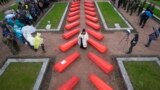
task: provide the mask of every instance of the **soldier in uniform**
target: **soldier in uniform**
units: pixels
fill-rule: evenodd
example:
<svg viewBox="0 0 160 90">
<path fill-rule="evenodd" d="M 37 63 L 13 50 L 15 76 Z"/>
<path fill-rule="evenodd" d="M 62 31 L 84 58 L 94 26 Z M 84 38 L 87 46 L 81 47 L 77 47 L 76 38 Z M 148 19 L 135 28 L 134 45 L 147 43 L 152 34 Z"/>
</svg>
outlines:
<svg viewBox="0 0 160 90">
<path fill-rule="evenodd" d="M 139 0 L 135 2 L 135 5 L 134 12 L 136 12 L 139 6 L 140 2 Z"/>
<path fill-rule="evenodd" d="M 124 0 L 119 0 L 118 3 L 118 8 L 121 6 Z"/>
<path fill-rule="evenodd" d="M 127 6 L 127 5 L 129 1 L 130 0 L 124 0 L 123 3 L 123 7 L 125 11 Z"/>
<path fill-rule="evenodd" d="M 130 14 L 131 16 L 135 8 L 136 3 L 134 2 L 133 2 L 131 7 L 130 8 Z"/>
<path fill-rule="evenodd" d="M 137 15 L 140 15 L 141 11 L 142 12 L 144 7 L 146 3 L 146 0 L 145 1 L 140 3 L 140 6 L 139 6 Z"/>
<path fill-rule="evenodd" d="M 129 1 L 127 8 L 127 12 L 126 10 L 127 14 L 132 6 L 133 1 Z"/>
<path fill-rule="evenodd" d="M 112 0 L 113 3 L 116 4 L 116 0 Z"/>
</svg>

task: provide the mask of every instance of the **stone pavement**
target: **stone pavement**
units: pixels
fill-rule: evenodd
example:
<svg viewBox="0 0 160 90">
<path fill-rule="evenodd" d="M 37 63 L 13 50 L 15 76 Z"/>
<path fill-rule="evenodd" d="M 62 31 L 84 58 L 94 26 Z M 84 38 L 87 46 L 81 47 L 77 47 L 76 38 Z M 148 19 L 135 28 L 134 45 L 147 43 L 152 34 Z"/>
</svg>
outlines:
<svg viewBox="0 0 160 90">
<path fill-rule="evenodd" d="M 15 0 L 9 0 L 9 2 L 3 5 L 0 5 L 0 11 L 2 11 L 6 9 L 10 6 L 14 4 L 15 4 Z"/>
</svg>

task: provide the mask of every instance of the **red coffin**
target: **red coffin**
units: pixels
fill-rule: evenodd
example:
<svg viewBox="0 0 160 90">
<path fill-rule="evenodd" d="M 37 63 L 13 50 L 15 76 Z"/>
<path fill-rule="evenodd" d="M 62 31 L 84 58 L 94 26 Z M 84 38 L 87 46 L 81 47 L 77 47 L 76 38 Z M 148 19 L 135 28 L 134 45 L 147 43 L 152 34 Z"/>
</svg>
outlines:
<svg viewBox="0 0 160 90">
<path fill-rule="evenodd" d="M 71 48 L 75 45 L 77 44 L 78 40 L 77 38 L 76 38 L 72 40 L 67 42 L 67 43 L 64 44 L 59 47 L 62 52 L 65 52 Z"/>
<path fill-rule="evenodd" d="M 72 12 L 69 13 L 68 16 L 71 17 L 79 14 L 80 13 L 79 9 L 78 11 Z"/>
<path fill-rule="evenodd" d="M 87 25 L 96 30 L 100 30 L 101 26 L 100 28 L 100 25 L 87 20 L 86 23 Z"/>
<path fill-rule="evenodd" d="M 86 18 L 87 19 L 96 23 L 98 22 L 98 18 L 90 16 L 91 15 L 87 15 L 85 16 Z"/>
<path fill-rule="evenodd" d="M 67 18 L 67 21 L 70 22 L 70 23 L 75 21 L 79 19 L 80 17 L 80 15 L 78 15 L 71 17 Z"/>
<path fill-rule="evenodd" d="M 94 4 L 90 3 L 85 3 L 85 6 L 92 7 L 94 7 Z"/>
<path fill-rule="evenodd" d="M 70 23 L 66 25 L 65 24 L 65 29 L 68 30 L 70 30 L 74 28 L 80 24 L 80 22 L 79 21 L 75 21 L 77 22 Z"/>
<path fill-rule="evenodd" d="M 88 55 L 89 59 L 93 61 L 97 66 L 107 74 L 111 72 L 112 70 L 113 72 L 113 67 L 110 63 L 106 62 L 108 61 L 103 59 L 91 52 L 89 52 Z"/>
<path fill-rule="evenodd" d="M 97 42 L 92 39 L 90 39 L 89 38 L 88 43 L 91 45 L 97 50 L 101 53 L 104 53 L 108 51 L 108 48 L 101 44 Z"/>
<path fill-rule="evenodd" d="M 75 4 L 81 3 L 78 1 L 74 1 L 76 2 L 71 2 L 72 5 Z"/>
<path fill-rule="evenodd" d="M 76 76 L 73 76 L 72 78 L 67 81 L 61 86 L 56 90 L 73 90 L 74 88 L 78 83 L 80 79 Z"/>
<path fill-rule="evenodd" d="M 97 13 L 96 15 L 96 12 L 93 12 L 86 10 L 85 9 L 85 14 L 95 17 L 96 17 Z"/>
<path fill-rule="evenodd" d="M 72 12 L 76 11 L 80 9 L 80 7 L 76 7 L 74 8 L 70 8 L 70 12 Z"/>
<path fill-rule="evenodd" d="M 92 12 L 96 12 L 96 9 L 95 8 L 85 7 L 85 10 L 92 11 Z"/>
<path fill-rule="evenodd" d="M 64 71 L 68 66 L 69 68 L 69 64 L 70 65 L 76 60 L 78 60 L 76 59 L 80 56 L 79 52 L 74 52 L 74 53 L 68 56 L 68 57 L 61 61 L 55 64 L 53 68 L 58 72 L 60 73 Z"/>
<path fill-rule="evenodd" d="M 79 4 L 75 4 L 71 5 L 71 8 L 79 7 L 81 5 Z"/>
<path fill-rule="evenodd" d="M 89 76 L 89 80 L 96 86 L 97 90 L 113 90 L 109 85 L 104 82 L 104 81 L 94 74 L 92 74 Z"/>
<path fill-rule="evenodd" d="M 93 1 L 85 1 L 85 3 L 93 4 Z"/>
<path fill-rule="evenodd" d="M 73 30 L 63 34 L 63 38 L 65 39 L 69 39 L 74 36 L 81 31 L 79 30 L 81 29 L 75 29 Z"/>
<path fill-rule="evenodd" d="M 104 37 L 104 35 L 98 32 L 91 30 L 87 30 L 88 33 L 95 38 L 99 40 L 102 40 Z"/>
</svg>

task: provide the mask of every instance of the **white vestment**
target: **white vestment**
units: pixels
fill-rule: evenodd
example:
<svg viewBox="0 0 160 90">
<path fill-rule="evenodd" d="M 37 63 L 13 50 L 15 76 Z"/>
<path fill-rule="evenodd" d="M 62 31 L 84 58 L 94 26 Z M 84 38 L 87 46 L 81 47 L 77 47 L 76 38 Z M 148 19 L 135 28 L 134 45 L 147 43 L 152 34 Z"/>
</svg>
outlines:
<svg viewBox="0 0 160 90">
<path fill-rule="evenodd" d="M 87 31 L 84 35 L 80 33 L 78 37 L 78 43 L 80 46 L 82 42 L 83 46 L 83 47 L 87 47 L 87 41 L 89 37 L 88 38 L 88 34 Z M 81 43 L 81 39 L 82 37 L 82 41 Z"/>
</svg>

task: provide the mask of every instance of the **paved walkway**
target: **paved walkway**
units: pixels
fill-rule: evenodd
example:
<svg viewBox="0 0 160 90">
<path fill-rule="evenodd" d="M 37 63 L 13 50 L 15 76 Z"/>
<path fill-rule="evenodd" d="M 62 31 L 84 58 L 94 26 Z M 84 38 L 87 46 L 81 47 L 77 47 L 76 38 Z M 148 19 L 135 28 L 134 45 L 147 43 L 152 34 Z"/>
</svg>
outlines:
<svg viewBox="0 0 160 90">
<path fill-rule="evenodd" d="M 15 4 L 15 0 L 9 0 L 9 2 L 3 5 L 0 5 L 0 11 L 2 11 L 6 9 L 10 6 L 14 4 Z"/>
</svg>

